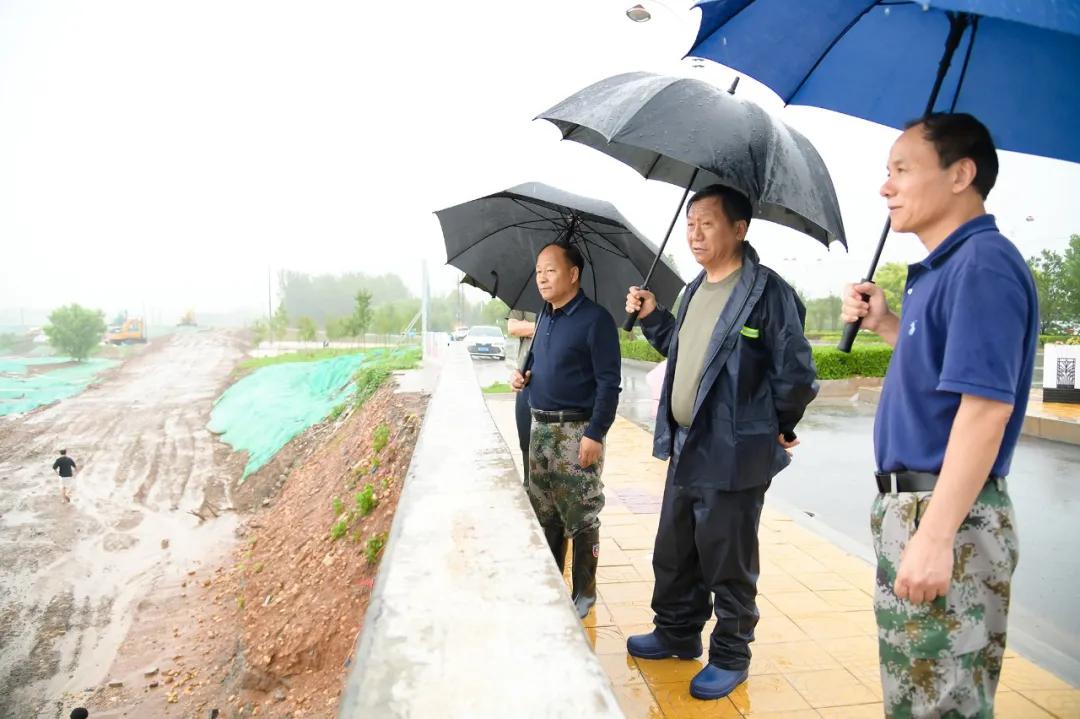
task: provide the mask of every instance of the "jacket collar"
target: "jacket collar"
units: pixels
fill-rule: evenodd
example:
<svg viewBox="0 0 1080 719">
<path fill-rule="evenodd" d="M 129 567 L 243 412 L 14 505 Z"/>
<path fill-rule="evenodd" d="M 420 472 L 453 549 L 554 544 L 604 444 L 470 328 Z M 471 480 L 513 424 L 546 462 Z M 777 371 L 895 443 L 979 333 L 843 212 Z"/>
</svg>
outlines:
<svg viewBox="0 0 1080 719">
<path fill-rule="evenodd" d="M 759 255 L 749 242 L 744 240 L 742 246 L 742 275 L 737 286 L 736 292 L 746 288 L 752 281 L 760 262 Z M 689 298 L 706 279 L 706 272 L 703 268 L 697 276 L 687 287 L 684 300 L 680 306 L 680 315 L 683 315 L 682 310 L 688 303 Z"/>
</svg>

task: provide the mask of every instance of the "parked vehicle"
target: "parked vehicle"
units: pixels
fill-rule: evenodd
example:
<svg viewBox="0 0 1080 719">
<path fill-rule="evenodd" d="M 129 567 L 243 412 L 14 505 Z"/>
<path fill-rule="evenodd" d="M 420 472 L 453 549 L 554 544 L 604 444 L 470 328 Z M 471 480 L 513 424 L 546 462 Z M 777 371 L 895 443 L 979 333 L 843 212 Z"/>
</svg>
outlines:
<svg viewBox="0 0 1080 719">
<path fill-rule="evenodd" d="M 465 338 L 466 347 L 471 357 L 477 358 L 482 357 L 491 357 L 501 360 L 505 360 L 506 339 L 501 329 L 496 326 L 475 326 L 470 328 Z"/>
</svg>

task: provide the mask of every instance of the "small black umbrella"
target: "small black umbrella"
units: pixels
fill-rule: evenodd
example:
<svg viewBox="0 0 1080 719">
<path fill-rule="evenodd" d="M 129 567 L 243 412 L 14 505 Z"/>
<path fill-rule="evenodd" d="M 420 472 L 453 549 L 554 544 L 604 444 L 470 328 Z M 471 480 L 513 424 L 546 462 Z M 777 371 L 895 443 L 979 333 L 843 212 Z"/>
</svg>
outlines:
<svg viewBox="0 0 1080 719">
<path fill-rule="evenodd" d="M 639 284 L 656 256 L 656 247 L 631 225 L 611 203 L 580 196 L 540 183 L 529 183 L 435 212 L 443 231 L 447 254 L 447 263 L 465 272 L 478 287 L 501 299 L 512 309 L 540 312 L 544 304 L 535 284 L 535 260 L 541 249 L 553 241 L 569 242 L 580 250 L 586 261 L 580 284 L 588 296 L 615 316 L 624 311 L 627 286 Z M 651 284 L 661 302 L 671 304 L 684 284 L 674 268 L 662 259 Z"/>
<path fill-rule="evenodd" d="M 733 97 L 734 87 L 726 92 L 700 80 L 634 72 L 611 77 L 587 87 L 538 116 L 557 125 L 565 139 L 580 142 L 626 163 L 646 178 L 668 182 L 686 188 L 682 202 L 690 192 L 716 183 L 737 189 L 748 197 L 757 217 L 791 227 L 827 245 L 836 240 L 847 247 L 839 207 L 829 172 L 812 144 L 805 137 L 754 104 Z M 662 252 L 681 209 L 681 203 L 661 247 Z"/>
</svg>

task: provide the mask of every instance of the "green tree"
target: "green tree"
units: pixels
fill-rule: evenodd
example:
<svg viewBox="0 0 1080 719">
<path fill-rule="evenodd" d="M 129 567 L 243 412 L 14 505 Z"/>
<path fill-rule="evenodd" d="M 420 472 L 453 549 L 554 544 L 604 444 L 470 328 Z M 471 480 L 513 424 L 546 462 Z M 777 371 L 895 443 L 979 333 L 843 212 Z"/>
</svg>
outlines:
<svg viewBox="0 0 1080 719">
<path fill-rule="evenodd" d="M 288 330 L 288 314 L 284 302 L 280 302 L 278 307 L 270 321 L 270 331 L 273 339 L 280 341 L 285 338 Z"/>
<path fill-rule="evenodd" d="M 1072 234 L 1068 246 L 1064 252 L 1062 268 L 1062 276 L 1061 281 L 1065 289 L 1065 319 L 1074 323 L 1080 321 L 1080 235 Z"/>
<path fill-rule="evenodd" d="M 371 301 L 372 297 L 371 293 L 365 290 L 359 290 L 354 297 L 355 304 L 351 315 L 347 319 L 348 335 L 354 337 L 363 337 L 371 324 L 372 314 Z"/>
<path fill-rule="evenodd" d="M 486 302 L 483 306 L 481 313 L 481 320 L 483 324 L 498 326 L 506 331 L 506 318 L 510 311 L 508 306 L 501 300 L 497 298 L 493 298 Z"/>
<path fill-rule="evenodd" d="M 54 348 L 78 361 L 86 359 L 94 348 L 99 345 L 106 331 L 103 311 L 84 308 L 77 304 L 72 304 L 54 310 L 49 316 L 49 323 L 44 328 L 44 332 Z"/>
<path fill-rule="evenodd" d="M 873 280 L 884 292 L 889 306 L 893 311 L 898 313 L 901 309 L 907 277 L 907 265 L 900 262 L 892 262 L 878 267 Z"/>
<path fill-rule="evenodd" d="M 804 301 L 806 309 L 806 331 L 836 331 L 840 329 L 840 315 L 842 304 L 840 296 L 830 294 L 825 297 L 810 299 Z"/>
<path fill-rule="evenodd" d="M 1044 249 L 1038 257 L 1028 258 L 1027 263 L 1034 279 L 1039 300 L 1040 329 L 1041 333 L 1053 333 L 1058 322 L 1063 319 L 1068 302 L 1067 291 L 1062 279 L 1064 262 L 1060 254 Z"/>
<path fill-rule="evenodd" d="M 279 274 L 279 294 L 291 316 L 310 316 L 318 323 L 324 323 L 328 317 L 349 315 L 354 307 L 356 293 L 362 289 L 371 293 L 371 307 L 412 297 L 399 275 L 389 274 L 372 276 L 360 273 L 348 273 L 340 275 L 310 275 L 296 272 L 286 271 Z"/>
<path fill-rule="evenodd" d="M 378 305 L 373 307 L 371 329 L 378 334 L 389 335 L 395 335 L 403 331 L 409 322 L 420 309 L 420 300 L 413 298 L 408 298 Z"/>
<path fill-rule="evenodd" d="M 254 344 L 257 346 L 267 339 L 269 335 L 269 330 L 267 322 L 261 319 L 256 319 L 252 325 L 252 336 Z"/>
<path fill-rule="evenodd" d="M 1064 322 L 1074 323 L 1080 320 L 1080 235 L 1073 234 L 1070 238 L 1068 245 L 1063 253 L 1043 249 L 1039 256 L 1027 259 L 1028 265 L 1032 272 L 1039 297 L 1041 332 L 1046 333 L 1055 333 L 1061 330 L 1060 324 Z"/>
<path fill-rule="evenodd" d="M 328 316 L 325 321 L 325 330 L 328 340 L 335 341 L 348 337 L 347 318 L 339 317 L 332 317 Z"/>
<path fill-rule="evenodd" d="M 298 330 L 300 339 L 305 342 L 313 342 L 316 338 L 316 331 L 317 329 L 314 321 L 311 317 L 303 316 L 298 319 Z"/>
</svg>

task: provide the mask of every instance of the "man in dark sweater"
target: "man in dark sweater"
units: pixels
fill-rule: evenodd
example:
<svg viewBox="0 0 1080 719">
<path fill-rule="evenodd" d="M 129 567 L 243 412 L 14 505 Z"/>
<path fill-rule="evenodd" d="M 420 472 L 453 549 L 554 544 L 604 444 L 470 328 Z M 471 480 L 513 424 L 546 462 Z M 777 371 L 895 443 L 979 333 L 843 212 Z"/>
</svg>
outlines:
<svg viewBox="0 0 1080 719">
<path fill-rule="evenodd" d="M 561 573 L 565 559 L 567 538 L 573 538 L 572 597 L 579 616 L 584 617 L 595 603 L 599 540 L 599 515 L 604 505 L 602 474 L 605 436 L 615 419 L 621 376 L 621 359 L 616 325 L 608 312 L 585 296 L 579 286 L 585 260 L 573 245 L 550 244 L 539 253 L 536 268 L 537 290 L 551 309 L 542 314 L 536 324 L 529 363 L 524 374 L 515 370 L 512 385 L 519 393 L 528 385 L 533 424 L 530 437 L 527 493 Z"/>
<path fill-rule="evenodd" d="M 67 456 L 67 449 L 60 449 L 60 455 L 52 466 L 53 471 L 58 473 L 60 480 L 62 502 L 71 502 L 71 487 L 76 469 L 76 463 L 71 458 Z"/>
</svg>

